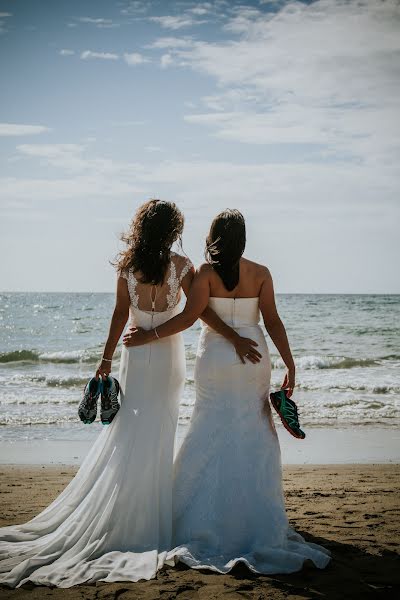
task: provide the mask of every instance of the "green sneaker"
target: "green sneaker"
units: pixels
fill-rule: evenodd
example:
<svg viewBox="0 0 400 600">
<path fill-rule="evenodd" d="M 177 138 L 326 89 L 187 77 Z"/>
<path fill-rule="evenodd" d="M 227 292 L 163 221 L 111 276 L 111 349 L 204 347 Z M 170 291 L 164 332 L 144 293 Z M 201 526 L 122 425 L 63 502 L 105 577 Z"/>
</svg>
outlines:
<svg viewBox="0 0 400 600">
<path fill-rule="evenodd" d="M 95 420 L 97 413 L 97 404 L 101 391 L 101 378 L 97 379 L 94 377 L 89 380 L 84 389 L 83 397 L 79 405 L 78 409 L 78 413 L 79 417 L 83 423 L 87 424 L 91 424 Z"/>
<path fill-rule="evenodd" d="M 119 382 L 113 377 L 109 375 L 106 379 L 102 381 L 101 398 L 101 408 L 100 417 L 103 425 L 109 425 L 113 420 L 121 406 L 118 401 L 118 396 L 120 388 Z"/>
<path fill-rule="evenodd" d="M 280 417 L 282 423 L 288 432 L 295 437 L 299 439 L 303 439 L 307 436 L 300 428 L 298 417 L 298 410 L 295 402 L 286 396 L 285 390 L 282 389 L 277 392 L 270 393 L 270 398 L 272 405 Z"/>
</svg>

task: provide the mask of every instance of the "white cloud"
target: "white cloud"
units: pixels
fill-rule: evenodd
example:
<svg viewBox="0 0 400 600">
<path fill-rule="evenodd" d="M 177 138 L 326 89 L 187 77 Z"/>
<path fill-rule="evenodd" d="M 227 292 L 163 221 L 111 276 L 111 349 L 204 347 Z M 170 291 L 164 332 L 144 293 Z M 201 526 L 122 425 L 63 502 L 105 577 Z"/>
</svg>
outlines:
<svg viewBox="0 0 400 600">
<path fill-rule="evenodd" d="M 157 23 L 162 27 L 166 29 L 178 30 L 179 29 L 191 27 L 202 24 L 206 22 L 205 20 L 198 20 L 189 15 L 183 15 L 181 16 L 157 16 L 149 17 L 149 21 L 150 20 Z"/>
<path fill-rule="evenodd" d="M 263 16 L 263 13 L 259 10 L 253 7 L 240 6 L 235 12 L 236 13 L 229 21 L 224 27 L 225 30 L 230 31 L 236 33 L 242 33 L 247 31 L 250 24 L 255 22 L 258 19 Z"/>
<path fill-rule="evenodd" d="M 173 59 L 171 55 L 172 54 L 166 53 L 168 54 L 164 54 L 161 56 L 160 63 L 162 68 L 166 68 L 172 64 L 173 64 Z"/>
<path fill-rule="evenodd" d="M 146 124 L 146 121 L 142 120 L 133 120 L 129 121 L 114 121 L 110 124 L 118 127 L 122 127 L 129 126 L 127 127 L 134 126 L 142 126 Z"/>
<path fill-rule="evenodd" d="M 121 14 L 130 16 L 131 15 L 135 15 L 139 14 L 140 15 L 146 13 L 150 6 L 150 2 L 135 0 L 127 3 L 129 4 L 120 10 Z"/>
<path fill-rule="evenodd" d="M 225 115 L 213 113 L 187 116 L 187 121 L 213 127 L 216 136 L 246 143 L 263 143 L 330 144 L 335 152 L 352 154 L 362 160 L 392 161 L 400 155 L 398 98 L 400 94 L 399 66 L 400 62 L 400 5 L 395 1 L 360 0 L 356 3 L 339 0 L 321 0 L 308 4 L 291 2 L 278 11 L 265 13 L 249 7 L 240 7 L 225 26 L 226 30 L 238 35 L 239 39 L 216 43 L 192 40 L 190 47 L 174 47 L 174 56 L 186 65 L 214 77 L 221 93 L 212 100 L 209 95 L 205 100 L 206 106 Z"/>
<path fill-rule="evenodd" d="M 204 3 L 200 3 L 194 7 L 188 9 L 188 13 L 189 12 L 197 16 L 203 16 L 211 12 L 214 6 L 210 3 L 206 2 Z"/>
<path fill-rule="evenodd" d="M 8 29 L 7 28 L 7 21 L 2 20 L 5 19 L 7 19 L 13 16 L 12 13 L 6 12 L 0 12 L 0 35 L 3 34 L 7 33 Z"/>
<path fill-rule="evenodd" d="M 375 109 L 365 109 L 346 113 L 339 109 L 315 108 L 288 104 L 282 107 L 278 106 L 264 113 L 246 111 L 205 113 L 185 116 L 185 121 L 210 127 L 216 137 L 232 141 L 236 140 L 250 144 L 316 144 L 331 147 L 331 156 L 340 153 L 347 153 L 372 160 L 373 156 L 382 160 L 394 162 L 399 150 L 398 137 L 394 123 L 397 117 L 396 110 L 389 111 L 384 119 Z M 379 129 L 375 127 L 379 116 Z M 322 156 L 321 149 L 318 157 Z"/>
<path fill-rule="evenodd" d="M 334 164 L 271 164 L 260 159 L 256 164 L 211 160 L 162 160 L 149 152 L 147 164 L 115 161 L 90 154 L 88 148 L 78 144 L 25 144 L 18 147 L 19 152 L 35 161 L 36 177 L 3 177 L 0 181 L 0 204 L 15 212 L 14 223 L 25 212 L 21 202 L 40 207 L 46 202 L 62 201 L 61 206 L 68 202 L 70 212 L 78 205 L 89 225 L 93 217 L 91 206 L 102 207 L 96 214 L 107 216 L 107 206 L 99 204 L 102 200 L 112 203 L 111 217 L 122 209 L 127 223 L 131 209 L 150 196 L 174 199 L 186 214 L 185 248 L 195 261 L 200 261 L 204 237 L 212 217 L 226 206 L 239 208 L 244 213 L 248 227 L 247 256 L 268 264 L 274 274 L 279 273 L 278 289 L 288 291 L 399 291 L 392 274 L 386 276 L 384 267 L 396 251 L 396 223 L 399 218 L 397 165 L 372 165 L 368 168 L 361 164 L 341 163 Z M 360 272 L 360 266 L 366 262 L 380 271 L 379 278 Z M 286 245 L 276 252 L 284 230 Z M 337 245 L 337 239 L 346 239 L 346 245 Z M 293 255 L 297 266 L 293 272 Z"/>
<path fill-rule="evenodd" d="M 334 168 L 328 164 L 316 164 L 312 166 L 312 178 L 309 163 L 292 164 L 260 162 L 253 164 L 201 160 L 165 160 L 147 164 L 117 161 L 97 156 L 88 156 L 88 148 L 80 144 L 23 144 L 16 147 L 21 154 L 38 160 L 46 170 L 48 176 L 54 175 L 48 167 L 63 168 L 68 174 L 68 178 L 78 188 L 79 182 L 97 179 L 108 180 L 110 184 L 120 182 L 128 187 L 135 185 L 144 190 L 149 187 L 159 189 L 174 184 L 178 196 L 195 209 L 204 200 L 213 210 L 221 205 L 246 205 L 249 211 L 255 214 L 264 212 L 264 197 L 270 208 L 296 209 L 309 215 L 314 211 L 321 214 L 338 213 L 344 219 L 346 212 L 370 213 L 376 210 L 383 214 L 388 206 L 393 212 L 398 205 L 397 165 L 383 167 L 376 165 L 366 169 L 363 165 L 343 162 L 336 164 Z M 15 178 L 13 185 L 17 191 L 16 198 L 22 199 L 22 190 L 28 190 L 21 180 Z M 160 146 L 146 146 L 145 150 L 151 154 L 163 151 Z M 45 185 L 57 189 L 57 178 L 49 181 Z M 13 197 L 12 188 L 8 187 L 7 195 Z M 61 178 L 60 187 L 64 184 L 66 178 Z M 86 186 L 81 192 L 86 194 Z"/>
<path fill-rule="evenodd" d="M 95 52 L 88 50 L 81 52 L 80 58 L 84 60 L 96 59 L 107 60 L 118 60 L 119 58 L 118 54 L 105 52 Z"/>
<path fill-rule="evenodd" d="M 22 144 L 17 146 L 18 152 L 23 155 L 40 159 L 44 159 L 47 164 L 57 167 L 70 169 L 75 171 L 85 169 L 87 165 L 82 156 L 85 147 L 78 144 Z"/>
<path fill-rule="evenodd" d="M 109 19 L 99 18 L 83 17 L 81 17 L 77 20 L 84 23 L 97 24 L 111 23 L 112 21 Z"/>
<path fill-rule="evenodd" d="M 125 53 L 123 56 L 126 63 L 130 66 L 135 66 L 150 62 L 149 61 L 149 59 L 139 53 Z"/>
<path fill-rule="evenodd" d="M 130 177 L 133 172 L 141 171 L 141 167 L 134 163 L 126 163 L 113 160 L 108 158 L 96 157 L 88 157 L 89 152 L 86 146 L 81 144 L 60 143 L 56 144 L 22 144 L 17 146 L 18 152 L 23 155 L 38 159 L 42 166 L 49 166 L 59 168 L 71 172 L 71 177 L 76 177 L 81 175 L 81 173 L 91 173 L 100 177 L 107 176 Z"/>
<path fill-rule="evenodd" d="M 182 100 L 187 108 L 186 123 L 177 138 L 147 134 L 134 130 L 144 140 L 140 163 L 111 159 L 113 147 L 107 147 L 107 154 L 98 156 L 87 135 L 95 129 L 83 133 L 77 144 L 20 144 L 10 160 L 20 161 L 10 165 L 19 175 L 3 177 L 0 182 L 0 201 L 28 227 L 27 207 L 37 214 L 67 215 L 72 220 L 78 206 L 80 224 L 87 229 L 94 218 L 125 218 L 141 202 L 152 195 L 177 201 L 186 214 L 187 252 L 200 260 L 204 234 L 214 214 L 229 205 L 243 210 L 249 229 L 248 257 L 271 263 L 272 272 L 280 273 L 281 285 L 286 278 L 286 291 L 399 291 L 391 262 L 398 251 L 397 223 L 399 215 L 398 143 L 399 50 L 397 5 L 390 0 L 382 2 L 320 0 L 312 3 L 294 3 L 274 13 L 227 3 L 222 37 L 214 25 L 203 41 L 182 36 L 183 29 L 154 41 L 144 52 L 162 66 L 186 64 L 195 72 L 205 74 Z M 26 135 L 49 130 L 42 126 L 2 124 L 1 135 Z M 111 121 L 107 124 L 122 127 L 152 125 L 146 110 L 133 116 L 139 121 Z M 228 144 L 195 138 L 200 126 Z M 46 238 L 48 226 L 33 231 L 36 242 Z M 190 124 L 193 135 L 190 145 L 175 142 L 185 136 Z M 176 156 L 182 146 L 186 149 L 185 160 L 163 160 L 168 156 Z M 177 93 L 188 83 L 186 70 L 176 85 Z M 16 225 L 10 218 L 4 225 L 11 237 Z M 108 60 L 124 60 L 120 47 Z M 59 243 L 67 244 L 67 232 L 59 230 Z M 88 50 L 86 59 L 109 55 Z M 146 147 L 146 142 L 162 145 L 164 154 L 156 147 Z M 132 12 L 149 3 L 133 3 Z M 232 161 L 217 160 L 226 152 Z M 141 25 L 143 18 L 126 20 Z M 283 231 L 286 235 L 284 247 L 280 246 Z M 216 14 L 215 2 L 209 12 Z M 204 6 L 191 1 L 193 8 Z M 215 33 L 218 41 L 208 41 Z M 240 148 L 236 142 L 250 144 Z M 33 141 L 18 137 L 18 142 Z M 20 265 L 26 253 L 20 253 Z M 175 121 L 166 125 L 175 128 Z"/>
<path fill-rule="evenodd" d="M 64 56 L 68 56 L 73 55 L 75 54 L 74 50 L 68 49 L 61 49 L 59 52 L 60 55 Z"/>
<path fill-rule="evenodd" d="M 60 144 L 22 144 L 17 146 L 18 153 L 35 161 L 38 174 L 36 178 L 26 177 L 3 177 L 0 181 L 0 201 L 12 202 L 27 199 L 34 200 L 57 199 L 83 199 L 88 197 L 105 196 L 128 196 L 135 191 L 142 191 L 144 186 L 137 182 L 144 171 L 143 166 L 135 163 L 121 162 L 97 156 L 88 156 L 89 152 L 88 148 L 81 144 L 58 143 Z M 40 168 L 47 176 L 40 175 Z M 65 171 L 67 176 L 62 176 Z"/>
<path fill-rule="evenodd" d="M 92 24 L 99 28 L 108 28 L 119 27 L 119 24 L 114 22 L 110 19 L 103 18 L 81 17 L 78 20 L 83 23 L 90 24 Z"/>
<path fill-rule="evenodd" d="M 22 144 L 17 146 L 17 149 L 24 154 L 31 156 L 50 158 L 55 158 L 69 154 L 74 154 L 80 153 L 84 150 L 84 146 L 77 144 Z"/>
<path fill-rule="evenodd" d="M 46 178 L 16 178 L 10 177 L 0 178 L 0 202 L 3 198 L 8 199 L 25 199 L 30 201 L 35 200 L 41 201 L 48 200 L 54 201 L 61 200 L 81 200 L 89 198 L 104 197 L 128 196 L 135 192 L 141 192 L 143 189 L 134 182 L 125 182 L 115 177 L 111 179 L 103 175 L 95 174 L 81 175 L 71 179 L 71 177 L 50 179 Z"/>
<path fill-rule="evenodd" d="M 39 125 L 13 124 L 9 123 L 0 123 L 0 136 L 18 136 L 33 135 L 43 133 L 51 130 L 47 127 Z"/>
<path fill-rule="evenodd" d="M 160 64 L 161 68 L 166 68 L 177 62 L 180 64 L 183 62 L 180 60 L 175 62 L 175 58 L 178 58 L 178 53 L 175 53 L 175 50 L 191 49 L 193 45 L 193 40 L 189 37 L 163 37 L 156 40 L 150 44 L 145 47 L 151 49 L 165 49 L 169 50 L 160 57 Z"/>
<path fill-rule="evenodd" d="M 82 52 L 80 56 L 81 59 L 86 60 L 97 59 L 114 61 L 120 59 L 119 55 L 115 53 L 103 52 L 98 52 L 87 50 Z M 142 54 L 138 53 L 124 53 L 123 56 L 124 61 L 130 66 L 137 66 L 146 63 L 150 62 L 150 60 Z"/>
<path fill-rule="evenodd" d="M 158 39 L 152 43 L 146 46 L 146 48 L 155 49 L 161 49 L 182 48 L 191 48 L 193 43 L 192 39 L 188 37 L 183 38 L 171 37 L 163 37 Z"/>
</svg>

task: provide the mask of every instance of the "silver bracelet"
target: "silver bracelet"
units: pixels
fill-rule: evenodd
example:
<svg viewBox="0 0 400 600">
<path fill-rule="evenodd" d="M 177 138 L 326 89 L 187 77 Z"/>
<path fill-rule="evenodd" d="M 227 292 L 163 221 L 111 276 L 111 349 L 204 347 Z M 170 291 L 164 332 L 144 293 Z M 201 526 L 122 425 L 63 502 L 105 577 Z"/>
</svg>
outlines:
<svg viewBox="0 0 400 600">
<path fill-rule="evenodd" d="M 158 336 L 157 328 L 154 328 L 155 336 L 156 334 L 157 339 L 160 339 L 159 334 Z"/>
<path fill-rule="evenodd" d="M 102 359 L 103 360 L 101 361 L 112 362 L 112 359 L 108 359 L 103 356 Z"/>
</svg>

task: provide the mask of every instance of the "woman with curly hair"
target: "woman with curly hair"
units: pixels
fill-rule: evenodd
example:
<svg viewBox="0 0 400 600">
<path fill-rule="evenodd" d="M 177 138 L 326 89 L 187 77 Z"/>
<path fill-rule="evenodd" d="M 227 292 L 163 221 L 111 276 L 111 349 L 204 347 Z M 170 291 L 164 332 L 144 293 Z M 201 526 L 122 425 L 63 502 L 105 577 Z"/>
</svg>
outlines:
<svg viewBox="0 0 400 600">
<path fill-rule="evenodd" d="M 27 582 L 68 588 L 78 583 L 100 581 L 133 581 L 152 578 L 163 565 L 167 552 L 171 547 L 172 511 L 172 470 L 174 441 L 179 405 L 185 378 L 185 358 L 183 338 L 179 333 L 142 347 L 123 347 L 120 366 L 121 407 L 111 424 L 103 429 L 75 476 L 63 492 L 43 512 L 27 523 L 0 529 L 0 582 L 16 588 Z M 181 289 L 188 295 L 195 269 L 189 259 L 171 251 L 173 243 L 181 238 L 184 222 L 183 215 L 174 203 L 151 200 L 138 209 L 128 233 L 121 238 L 128 244 L 115 263 L 118 273 L 116 304 L 102 358 L 95 375 L 104 378 L 110 373 L 114 351 L 129 318 L 131 327 L 152 330 L 178 314 Z M 240 357 L 248 353 L 253 361 L 258 361 L 258 353 L 250 341 L 233 334 L 232 341 Z M 224 336 L 233 332 L 210 308 L 201 317 Z"/>
</svg>

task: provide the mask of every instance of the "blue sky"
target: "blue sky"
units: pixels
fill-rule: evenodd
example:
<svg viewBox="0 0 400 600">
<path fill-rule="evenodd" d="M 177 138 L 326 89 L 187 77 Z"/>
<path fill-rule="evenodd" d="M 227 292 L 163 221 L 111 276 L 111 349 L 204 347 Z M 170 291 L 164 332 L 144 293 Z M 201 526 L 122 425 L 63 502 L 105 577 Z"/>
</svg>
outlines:
<svg viewBox="0 0 400 600">
<path fill-rule="evenodd" d="M 116 277 L 109 263 L 119 249 L 118 234 L 126 228 L 137 206 L 151 196 L 176 201 L 186 215 L 184 248 L 196 263 L 202 260 L 204 240 L 212 216 L 227 206 L 241 209 L 248 225 L 247 256 L 270 266 L 277 292 L 400 292 L 398 257 L 400 125 L 398 99 L 400 95 L 400 7 L 394 0 L 322 0 L 315 2 L 266 1 L 238 2 L 215 0 L 211 2 L 169 1 L 58 1 L 0 0 L 0 72 L 2 84 L 0 111 L 0 180 L 1 290 L 113 291 Z"/>
</svg>

